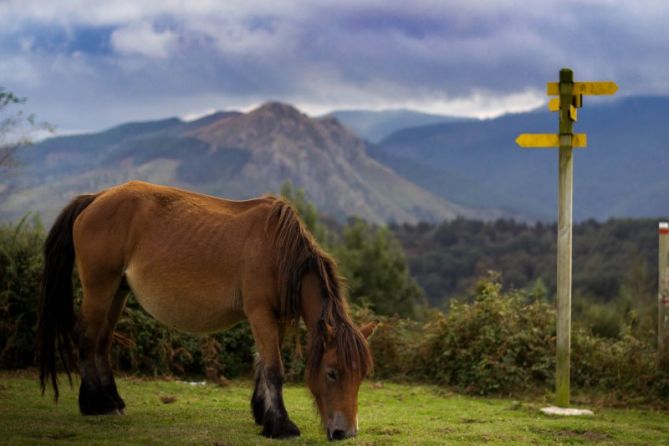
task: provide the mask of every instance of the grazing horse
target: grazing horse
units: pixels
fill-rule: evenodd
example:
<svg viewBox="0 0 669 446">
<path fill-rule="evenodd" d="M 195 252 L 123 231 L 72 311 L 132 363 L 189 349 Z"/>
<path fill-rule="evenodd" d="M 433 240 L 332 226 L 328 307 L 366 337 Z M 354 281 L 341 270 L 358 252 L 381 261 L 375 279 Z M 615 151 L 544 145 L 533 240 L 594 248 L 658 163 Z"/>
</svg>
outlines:
<svg viewBox="0 0 669 446">
<path fill-rule="evenodd" d="M 289 418 L 282 396 L 283 370 L 280 349 L 284 331 L 302 317 L 309 332 L 306 378 L 329 439 L 343 439 L 357 434 L 357 395 L 361 381 L 373 365 L 366 340 L 375 328 L 374 322 L 357 329 L 350 319 L 335 262 L 321 250 L 288 203 L 273 197 L 231 201 L 167 187 L 134 181 L 91 195 L 80 195 L 64 208 L 47 236 L 44 249 L 45 258 L 38 340 L 42 394 L 50 379 L 57 399 L 56 356 L 60 355 L 69 376 L 73 355 L 72 342 L 78 345 L 78 368 L 81 378 L 78 403 L 82 414 L 122 414 L 125 404 L 116 389 L 109 356 L 113 330 L 123 310 L 130 289 L 147 312 L 169 327 L 193 333 L 217 332 L 245 319 L 249 320 L 258 353 L 251 407 L 256 423 L 263 426 L 262 436 L 277 438 L 300 435 L 299 429 Z M 73 306 L 72 273 L 75 260 L 83 291 L 79 318 L 75 318 Z"/>
</svg>

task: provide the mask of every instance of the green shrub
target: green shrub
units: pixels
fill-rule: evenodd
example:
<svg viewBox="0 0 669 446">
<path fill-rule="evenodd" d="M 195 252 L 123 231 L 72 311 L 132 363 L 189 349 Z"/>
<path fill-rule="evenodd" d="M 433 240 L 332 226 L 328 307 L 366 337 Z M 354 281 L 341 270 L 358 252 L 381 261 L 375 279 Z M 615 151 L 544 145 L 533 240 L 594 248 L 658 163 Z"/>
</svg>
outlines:
<svg viewBox="0 0 669 446">
<path fill-rule="evenodd" d="M 436 382 L 460 387 L 467 392 L 481 394 L 502 393 L 533 388 L 550 382 L 554 365 L 554 349 L 555 323 L 554 311 L 548 304 L 521 293 L 502 294 L 500 282 L 493 280 L 484 280 L 479 283 L 476 290 L 475 300 L 472 304 L 452 303 L 447 314 L 439 314 L 425 326 L 425 338 L 419 348 L 422 373 L 425 377 Z"/>
<path fill-rule="evenodd" d="M 134 373 L 157 375 L 205 375 L 213 379 L 219 376 L 234 377 L 250 373 L 253 361 L 253 339 L 247 322 L 241 323 L 224 332 L 208 335 L 192 335 L 176 331 L 163 325 L 141 309 L 132 295 L 117 326 L 112 347 L 112 362 L 118 370 Z"/>
<path fill-rule="evenodd" d="M 42 246 L 44 232 L 38 219 L 24 218 L 18 225 L 0 225 L 0 368 L 26 368 L 34 363 L 35 347 L 34 343 L 37 319 L 37 311 L 42 262 Z"/>
<path fill-rule="evenodd" d="M 394 379 L 427 381 L 459 388 L 469 393 L 494 394 L 552 389 L 554 385 L 555 351 L 555 309 L 546 300 L 545 286 L 539 283 L 530 291 L 503 292 L 498 277 L 492 276 L 478 282 L 469 302 L 453 302 L 446 313 L 436 310 L 428 311 L 423 322 L 396 316 L 378 316 L 368 307 L 352 306 L 352 317 L 358 325 L 377 319 L 380 324 L 370 343 L 375 363 L 374 379 Z M 600 325 L 586 326 L 575 324 L 572 334 L 572 383 L 575 388 L 586 392 L 608 395 L 616 401 L 666 404 L 669 399 L 669 351 L 658 353 L 654 346 L 654 334 L 646 324 L 638 324 L 634 308 L 621 299 L 618 313 L 605 306 L 592 307 L 584 320 L 601 321 Z M 203 336 L 189 335 L 167 328 L 148 315 L 131 296 L 117 327 L 112 347 L 112 362 L 117 370 L 129 373 L 156 375 L 204 376 L 215 381 L 221 375 L 232 377 L 251 374 L 254 344 L 248 322 L 241 323 L 222 333 Z M 19 224 L 0 226 L 0 368 L 26 368 L 34 365 L 34 347 L 44 232 L 38 220 L 25 220 Z M 304 372 L 306 329 L 301 325 L 286 335 L 283 352 L 286 376 L 290 380 L 301 380 Z M 75 305 L 80 299 L 80 289 L 75 286 Z"/>
<path fill-rule="evenodd" d="M 249 373 L 252 367 L 253 340 L 247 323 L 240 324 L 227 331 L 215 335 L 203 336 L 189 335 L 170 330 L 145 313 L 131 296 L 117 327 L 112 348 L 112 361 L 117 370 L 129 372 L 156 375 L 171 374 L 184 375 L 189 374 L 204 375 L 211 367 L 217 373 L 232 377 Z M 16 225 L 5 225 L 0 227 L 0 368 L 12 369 L 29 367 L 35 365 L 35 340 L 42 268 L 42 247 L 45 235 L 39 220 L 26 218 Z M 75 289 L 75 306 L 80 300 L 80 289 L 77 285 Z"/>
<path fill-rule="evenodd" d="M 416 347 L 423 337 L 423 324 L 417 321 L 396 316 L 391 317 L 375 315 L 368 307 L 352 306 L 352 317 L 359 326 L 372 321 L 379 322 L 376 331 L 368 341 L 373 354 L 374 364 L 374 379 L 410 379 L 416 376 L 419 371 L 416 366 Z"/>
<path fill-rule="evenodd" d="M 612 396 L 618 400 L 633 400 L 641 402 L 669 401 L 669 362 L 666 357 L 659 354 L 654 347 L 632 336 L 629 327 L 620 339 L 610 339 L 593 336 L 581 329 L 574 331 L 572 338 L 572 381 L 578 389 L 594 389 Z"/>
</svg>

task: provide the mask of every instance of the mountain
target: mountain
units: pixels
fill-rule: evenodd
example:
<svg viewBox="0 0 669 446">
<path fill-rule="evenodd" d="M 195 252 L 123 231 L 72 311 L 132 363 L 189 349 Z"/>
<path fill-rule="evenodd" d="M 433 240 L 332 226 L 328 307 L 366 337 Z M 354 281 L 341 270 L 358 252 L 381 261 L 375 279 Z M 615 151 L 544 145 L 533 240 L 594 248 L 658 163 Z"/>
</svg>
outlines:
<svg viewBox="0 0 669 446">
<path fill-rule="evenodd" d="M 556 133 L 558 116 L 543 109 L 526 113 L 512 114 L 489 120 L 435 124 L 399 130 L 367 150 L 371 156 L 420 186 L 446 199 L 473 207 L 492 207 L 547 220 L 555 220 L 557 205 L 557 149 L 519 149 L 514 140 L 520 133 Z M 574 150 L 574 216 L 577 221 L 592 218 L 603 220 L 612 217 L 656 217 L 669 214 L 669 127 L 666 122 L 669 115 L 669 97 L 627 97 L 616 101 L 589 104 L 587 97 L 574 126 L 576 132 L 588 134 L 589 148 Z"/>
<path fill-rule="evenodd" d="M 364 110 L 340 110 L 329 113 L 328 116 L 334 117 L 343 124 L 368 141 L 375 143 L 380 141 L 394 132 L 400 129 L 438 123 L 467 121 L 469 118 L 454 117 L 441 115 L 430 114 L 404 109 L 396 110 L 384 110 L 380 111 Z"/>
<path fill-rule="evenodd" d="M 304 189 L 321 211 L 340 219 L 355 215 L 377 222 L 394 221 L 398 222 L 435 221 L 463 216 L 474 218 L 489 218 L 500 214 L 495 211 L 476 211 L 455 204 L 427 192 L 367 155 L 364 141 L 331 117 L 312 119 L 288 104 L 268 103 L 248 113 L 221 112 L 188 123 L 176 118 L 157 121 L 124 124 L 99 133 L 51 138 L 23 152 L 23 167 L 0 193 L 0 219 L 15 219 L 30 211 L 40 211 L 47 223 L 76 194 L 98 190 L 132 179 L 137 179 L 187 188 L 224 197 L 241 199 L 276 191 L 286 179 Z"/>
</svg>

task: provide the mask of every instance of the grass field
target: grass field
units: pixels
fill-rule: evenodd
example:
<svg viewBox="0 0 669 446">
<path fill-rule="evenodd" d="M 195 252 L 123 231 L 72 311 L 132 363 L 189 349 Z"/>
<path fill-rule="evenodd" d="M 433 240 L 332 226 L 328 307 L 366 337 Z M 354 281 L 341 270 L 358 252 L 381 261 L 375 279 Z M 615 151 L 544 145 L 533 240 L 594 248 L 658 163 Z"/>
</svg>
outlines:
<svg viewBox="0 0 669 446">
<path fill-rule="evenodd" d="M 303 386 L 288 385 L 285 391 L 286 405 L 293 419 L 303 429 L 301 438 L 286 441 L 268 440 L 259 436 L 260 428 L 252 422 L 249 405 L 251 382 L 239 380 L 224 388 L 211 385 L 192 385 L 182 382 L 127 378 L 118 380 L 119 389 L 127 404 L 125 416 L 103 417 L 83 417 L 78 414 L 76 391 L 64 384 L 60 401 L 56 406 L 50 397 L 40 397 L 36 376 L 25 373 L 18 374 L 0 372 L 0 444 L 21 445 L 59 444 L 112 445 L 126 444 L 139 445 L 159 444 L 176 445 L 260 445 L 281 444 L 314 445 L 327 443 L 320 427 L 307 391 Z M 669 413 L 650 409 L 595 409 L 595 417 L 565 418 L 546 416 L 537 411 L 545 403 L 491 398 L 472 398 L 451 393 L 437 387 L 364 382 L 361 390 L 359 404 L 360 431 L 358 437 L 338 444 L 365 445 L 416 444 L 435 445 L 522 445 L 526 444 L 669 445 Z"/>
</svg>

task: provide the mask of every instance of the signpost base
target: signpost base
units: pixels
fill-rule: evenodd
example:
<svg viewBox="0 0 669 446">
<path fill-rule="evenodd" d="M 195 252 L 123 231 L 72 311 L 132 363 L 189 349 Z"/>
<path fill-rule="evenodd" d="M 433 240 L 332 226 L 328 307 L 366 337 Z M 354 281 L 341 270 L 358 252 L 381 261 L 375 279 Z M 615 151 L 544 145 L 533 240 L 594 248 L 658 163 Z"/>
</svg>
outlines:
<svg viewBox="0 0 669 446">
<path fill-rule="evenodd" d="M 553 406 L 543 408 L 539 410 L 546 415 L 571 416 L 594 416 L 594 414 L 591 410 L 587 409 L 565 408 Z"/>
</svg>

